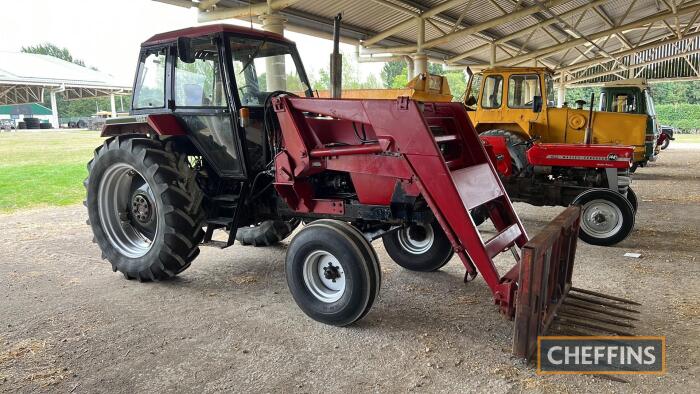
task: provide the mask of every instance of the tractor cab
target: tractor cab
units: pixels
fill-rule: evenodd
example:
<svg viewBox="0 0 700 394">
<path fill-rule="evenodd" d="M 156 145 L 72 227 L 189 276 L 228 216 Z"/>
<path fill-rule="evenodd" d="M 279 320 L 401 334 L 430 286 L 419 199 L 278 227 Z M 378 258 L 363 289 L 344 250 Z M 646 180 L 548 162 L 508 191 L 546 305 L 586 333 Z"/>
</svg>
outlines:
<svg viewBox="0 0 700 394">
<path fill-rule="evenodd" d="M 228 25 L 212 25 L 181 30 L 156 35 L 142 44 L 132 103 L 132 115 L 172 113 L 186 129 L 192 130 L 193 142 L 221 177 L 236 179 L 243 179 L 262 170 L 270 160 L 263 124 L 265 100 L 275 91 L 295 91 L 311 95 L 310 85 L 294 43 L 279 35 Z"/>
<path fill-rule="evenodd" d="M 661 132 L 661 128 L 657 118 L 653 99 L 651 94 L 651 90 L 645 79 L 630 79 L 626 80 L 616 81 L 606 83 L 601 89 L 598 107 L 598 111 L 621 113 L 647 115 L 646 137 L 645 142 L 646 150 L 646 154 L 651 160 L 655 159 L 655 155 L 660 151 L 655 144 Z"/>
</svg>

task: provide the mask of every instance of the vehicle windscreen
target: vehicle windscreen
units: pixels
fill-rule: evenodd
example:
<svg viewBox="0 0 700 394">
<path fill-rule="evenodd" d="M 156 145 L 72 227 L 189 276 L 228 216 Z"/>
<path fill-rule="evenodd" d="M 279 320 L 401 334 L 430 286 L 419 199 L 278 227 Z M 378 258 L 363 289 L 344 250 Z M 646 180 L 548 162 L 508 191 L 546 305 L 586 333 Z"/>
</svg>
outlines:
<svg viewBox="0 0 700 394">
<path fill-rule="evenodd" d="M 233 68 L 239 97 L 243 106 L 262 106 L 269 93 L 276 91 L 287 91 L 302 95 L 307 91 L 310 91 L 310 87 L 295 52 L 294 47 L 290 44 L 272 41 L 264 38 L 236 37 L 231 36 L 229 40 L 233 61 Z"/>
</svg>

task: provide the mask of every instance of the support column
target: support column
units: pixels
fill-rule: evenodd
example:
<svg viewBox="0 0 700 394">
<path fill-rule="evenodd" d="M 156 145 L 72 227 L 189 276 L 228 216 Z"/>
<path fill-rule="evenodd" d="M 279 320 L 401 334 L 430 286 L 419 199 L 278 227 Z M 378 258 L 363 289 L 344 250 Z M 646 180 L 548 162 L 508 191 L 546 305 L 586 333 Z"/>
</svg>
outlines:
<svg viewBox="0 0 700 394">
<path fill-rule="evenodd" d="M 493 67 L 495 66 L 496 62 L 496 48 L 497 48 L 495 43 L 491 43 L 490 48 L 491 51 L 490 56 L 490 66 Z"/>
<path fill-rule="evenodd" d="M 407 65 L 407 81 L 409 81 L 413 78 L 414 74 L 414 64 L 413 59 L 409 56 L 405 56 L 405 61 Z"/>
<path fill-rule="evenodd" d="M 50 90 L 50 98 L 52 114 L 51 119 L 52 128 L 60 128 L 56 98 L 56 93 L 58 93 L 54 90 Z"/>
<path fill-rule="evenodd" d="M 560 77 L 560 81 L 558 85 L 557 86 L 557 106 L 559 107 L 563 107 L 563 105 L 566 100 L 566 85 L 567 75 L 566 73 L 562 73 Z"/>
<path fill-rule="evenodd" d="M 423 46 L 425 42 L 425 19 L 419 16 L 417 26 L 418 30 L 417 37 L 417 52 L 413 55 L 414 69 L 414 76 L 421 74 L 428 74 L 427 61 L 427 57 L 423 49 Z"/>
<path fill-rule="evenodd" d="M 266 57 L 266 80 L 267 84 L 266 91 L 271 92 L 277 90 L 286 90 L 286 80 L 285 57 L 283 56 Z M 263 30 L 277 34 L 284 35 L 285 22 L 286 22 L 285 18 L 281 15 L 277 13 L 270 13 L 262 15 L 259 17 L 262 22 Z"/>
<path fill-rule="evenodd" d="M 117 116 L 115 100 L 115 96 L 112 92 L 112 94 L 110 94 L 111 111 L 111 115 L 113 119 L 114 118 Z"/>
</svg>

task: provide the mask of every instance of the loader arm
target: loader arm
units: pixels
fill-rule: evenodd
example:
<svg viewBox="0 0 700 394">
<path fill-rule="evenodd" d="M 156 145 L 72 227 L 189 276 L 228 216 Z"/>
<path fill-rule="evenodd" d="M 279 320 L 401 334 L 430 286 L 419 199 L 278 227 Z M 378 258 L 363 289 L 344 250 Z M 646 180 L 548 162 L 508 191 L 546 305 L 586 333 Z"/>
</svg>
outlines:
<svg viewBox="0 0 700 394">
<path fill-rule="evenodd" d="M 341 199 L 327 200 L 316 196 L 308 178 L 328 170 L 348 172 L 352 178 L 359 202 L 390 206 L 398 194 L 424 198 L 467 270 L 465 280 L 474 278 L 479 271 L 490 289 L 501 313 L 510 319 L 516 316 L 516 305 L 521 305 L 517 326 L 525 327 L 516 337 L 515 349 L 529 348 L 532 334 L 541 334 L 549 325 L 542 319 L 551 317 L 570 287 L 580 209 L 576 207 L 565 210 L 546 233 L 537 237 L 538 243 L 532 245 L 477 134 L 461 103 L 425 103 L 421 105 L 404 97 L 394 100 L 344 100 L 293 98 L 282 96 L 273 101 L 284 142 L 282 151 L 276 157 L 275 188 L 283 200 L 296 212 L 346 216 L 347 203 Z M 470 210 L 484 205 L 497 233 L 489 238 L 481 234 L 470 216 Z M 511 251 L 517 261 L 505 275 L 499 273 L 492 259 L 504 251 Z M 528 295 L 543 293 L 548 296 L 525 302 Z M 353 130 L 363 129 L 366 139 L 362 142 Z M 522 302 L 517 302 L 518 289 L 526 289 Z M 532 355 L 528 352 L 517 352 L 526 357 Z"/>
</svg>

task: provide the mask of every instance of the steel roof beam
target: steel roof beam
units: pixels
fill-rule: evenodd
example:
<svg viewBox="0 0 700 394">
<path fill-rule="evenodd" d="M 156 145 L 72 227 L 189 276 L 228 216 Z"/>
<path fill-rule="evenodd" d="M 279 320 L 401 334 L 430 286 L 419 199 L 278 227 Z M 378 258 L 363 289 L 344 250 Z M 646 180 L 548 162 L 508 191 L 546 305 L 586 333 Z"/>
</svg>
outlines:
<svg viewBox="0 0 700 394">
<path fill-rule="evenodd" d="M 550 56 L 555 53 L 587 43 L 589 40 L 593 40 L 611 35 L 633 28 L 644 26 L 650 23 L 663 20 L 673 16 L 673 12 L 665 11 L 630 23 L 606 30 L 588 35 L 588 37 L 570 40 L 563 43 L 540 49 L 527 54 L 514 57 L 497 62 L 497 65 L 506 65 L 516 63 L 528 58 L 544 56 Z M 700 5 L 686 6 L 677 10 L 678 15 L 682 15 L 700 10 Z"/>
</svg>

